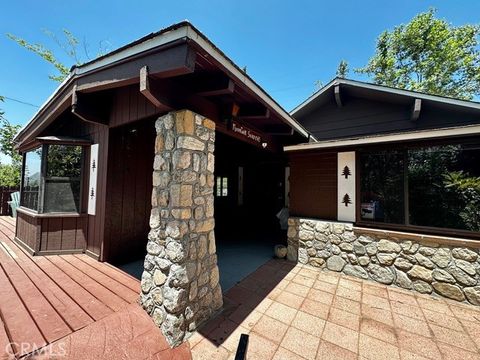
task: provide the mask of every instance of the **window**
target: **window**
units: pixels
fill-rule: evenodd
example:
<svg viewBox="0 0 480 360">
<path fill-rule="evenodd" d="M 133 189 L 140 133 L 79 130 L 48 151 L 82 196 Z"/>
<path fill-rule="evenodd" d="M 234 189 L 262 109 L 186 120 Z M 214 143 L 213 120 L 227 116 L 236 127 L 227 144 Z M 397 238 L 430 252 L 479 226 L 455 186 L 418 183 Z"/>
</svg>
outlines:
<svg viewBox="0 0 480 360">
<path fill-rule="evenodd" d="M 24 158 L 25 166 L 23 181 L 21 204 L 22 206 L 40 213 L 67 212 L 80 212 L 81 185 L 83 157 L 83 147 L 74 145 L 58 145 L 46 145 L 26 153 Z"/>
<path fill-rule="evenodd" d="M 363 221 L 449 229 L 472 231 L 480 231 L 480 144 L 452 144 L 448 145 L 378 151 L 365 151 L 360 153 L 360 202 L 360 216 Z"/>
<path fill-rule="evenodd" d="M 217 176 L 216 179 L 216 196 L 219 197 L 227 197 L 228 195 L 228 178 L 226 177 Z"/>
<path fill-rule="evenodd" d="M 82 162 L 82 146 L 56 145 L 45 145 L 46 152 L 45 159 L 46 164 L 45 177 L 45 191 L 43 207 L 43 212 L 79 212 Z"/>
<path fill-rule="evenodd" d="M 22 185 L 21 198 L 20 202 L 22 206 L 33 210 L 38 211 L 41 174 L 41 170 L 42 148 L 40 147 L 26 153 L 24 159 L 24 171 Z"/>
</svg>

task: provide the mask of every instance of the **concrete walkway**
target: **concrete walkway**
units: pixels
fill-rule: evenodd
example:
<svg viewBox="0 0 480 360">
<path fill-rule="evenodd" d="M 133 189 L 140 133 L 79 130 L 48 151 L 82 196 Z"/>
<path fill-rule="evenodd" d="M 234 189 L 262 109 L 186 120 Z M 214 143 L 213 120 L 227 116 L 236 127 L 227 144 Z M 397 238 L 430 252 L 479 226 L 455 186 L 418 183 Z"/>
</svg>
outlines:
<svg viewBox="0 0 480 360">
<path fill-rule="evenodd" d="M 294 266 L 282 260 L 272 260 L 261 267 L 225 294 L 225 309 L 219 316 L 208 323 L 190 339 L 193 359 L 233 359 L 241 333 L 249 334 L 248 359 L 277 360 L 302 359 L 410 359 L 480 359 L 480 308 L 469 305 L 423 295 L 335 273 L 302 266 Z"/>
</svg>

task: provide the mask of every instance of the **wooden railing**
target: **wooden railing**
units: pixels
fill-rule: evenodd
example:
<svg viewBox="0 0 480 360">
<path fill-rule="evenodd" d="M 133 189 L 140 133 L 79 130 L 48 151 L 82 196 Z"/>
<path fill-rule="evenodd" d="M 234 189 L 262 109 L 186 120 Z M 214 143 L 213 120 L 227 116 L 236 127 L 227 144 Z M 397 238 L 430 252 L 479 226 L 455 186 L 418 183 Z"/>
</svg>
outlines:
<svg viewBox="0 0 480 360">
<path fill-rule="evenodd" d="M 0 186 L 0 215 L 2 216 L 7 215 L 11 215 L 11 210 L 7 202 L 11 200 L 10 195 L 12 193 L 16 191 L 20 191 L 18 187 L 4 187 Z"/>
</svg>

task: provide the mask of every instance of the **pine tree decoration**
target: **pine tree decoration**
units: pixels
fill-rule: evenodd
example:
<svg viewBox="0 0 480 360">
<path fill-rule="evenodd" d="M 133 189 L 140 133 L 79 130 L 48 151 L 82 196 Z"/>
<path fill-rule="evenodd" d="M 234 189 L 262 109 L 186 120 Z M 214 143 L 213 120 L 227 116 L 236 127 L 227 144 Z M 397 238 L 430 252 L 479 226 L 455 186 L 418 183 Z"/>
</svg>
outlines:
<svg viewBox="0 0 480 360">
<path fill-rule="evenodd" d="M 348 166 L 345 166 L 343 170 L 341 175 L 346 177 L 344 178 L 347 179 L 349 178 L 347 177 L 351 175 L 351 172 Z"/>
<path fill-rule="evenodd" d="M 342 203 L 344 203 L 347 208 L 349 206 L 347 205 L 352 203 L 350 198 L 348 194 L 345 194 L 343 198 Z"/>
</svg>

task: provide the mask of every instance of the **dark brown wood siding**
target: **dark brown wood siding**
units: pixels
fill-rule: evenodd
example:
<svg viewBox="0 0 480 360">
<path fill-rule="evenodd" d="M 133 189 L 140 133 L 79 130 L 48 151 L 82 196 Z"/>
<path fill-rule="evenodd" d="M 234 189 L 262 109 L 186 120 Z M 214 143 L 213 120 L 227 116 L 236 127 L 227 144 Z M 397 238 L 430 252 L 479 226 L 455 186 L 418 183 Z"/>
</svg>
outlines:
<svg viewBox="0 0 480 360">
<path fill-rule="evenodd" d="M 106 204 L 106 221 L 104 259 L 114 263 L 120 262 L 137 257 L 144 256 L 146 249 L 147 237 L 149 230 L 149 220 L 151 207 L 153 162 L 154 154 L 155 131 L 154 118 L 110 130 L 109 162 L 107 186 L 108 190 Z"/>
<path fill-rule="evenodd" d="M 290 169 L 290 216 L 301 216 L 329 220 L 337 220 L 337 152 L 330 152 L 328 153 L 291 155 L 289 159 Z"/>
<path fill-rule="evenodd" d="M 139 92 L 139 84 L 133 85 L 116 89 L 113 98 L 112 107 L 109 122 L 110 127 L 116 127 L 149 117 L 161 113 L 160 109 L 156 108 L 146 97 Z"/>
<path fill-rule="evenodd" d="M 86 216 L 80 217 L 56 217 L 40 218 L 41 240 L 39 250 L 41 252 L 77 250 L 85 250 L 87 233 L 87 226 L 88 220 Z"/>
<path fill-rule="evenodd" d="M 38 241 L 40 232 L 39 225 L 37 218 L 32 217 L 22 213 L 18 212 L 17 216 L 16 237 L 24 243 L 33 250 L 35 251 L 38 246 Z"/>
<path fill-rule="evenodd" d="M 293 116 L 319 140 L 323 140 L 386 133 L 393 133 L 407 131 L 432 129 L 444 127 L 458 126 L 479 123 L 479 115 L 470 111 L 458 109 L 454 110 L 448 107 L 422 102 L 422 106 L 419 119 L 414 121 L 411 120 L 412 103 L 404 104 L 344 96 L 344 105 L 339 108 L 335 103 L 333 99 L 314 108 L 309 111 L 303 111 Z"/>
</svg>

